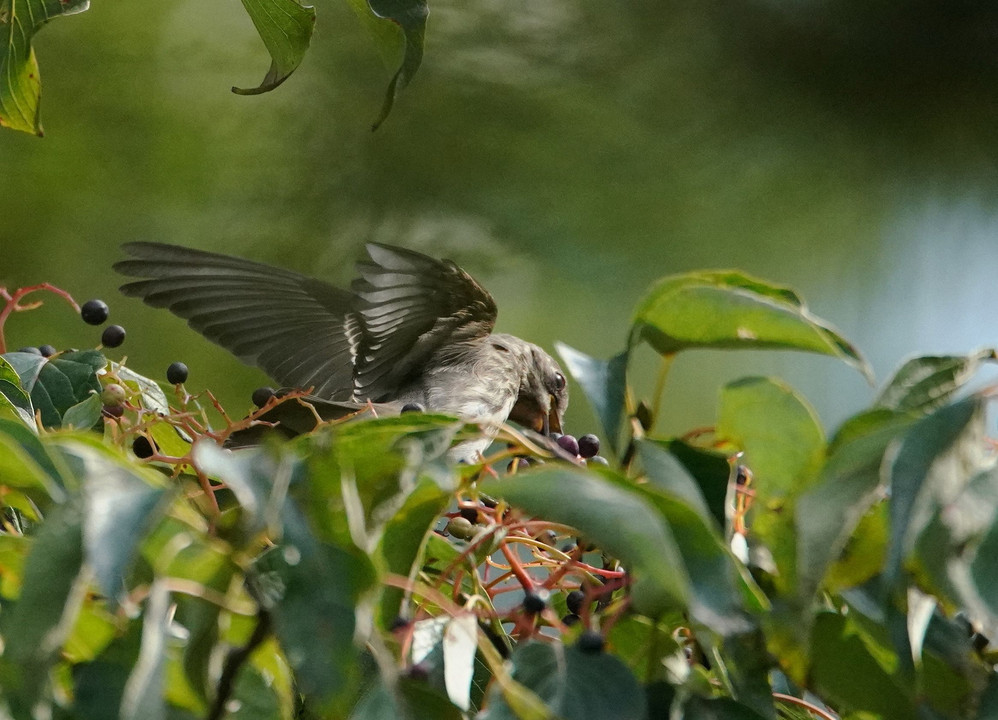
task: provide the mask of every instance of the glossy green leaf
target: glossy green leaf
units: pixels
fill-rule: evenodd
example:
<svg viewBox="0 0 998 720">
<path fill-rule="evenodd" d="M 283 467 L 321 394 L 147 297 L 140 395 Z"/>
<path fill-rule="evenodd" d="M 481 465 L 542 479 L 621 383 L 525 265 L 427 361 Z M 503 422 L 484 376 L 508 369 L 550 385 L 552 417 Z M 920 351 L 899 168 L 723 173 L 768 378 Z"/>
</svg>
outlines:
<svg viewBox="0 0 998 720">
<path fill-rule="evenodd" d="M 59 472 L 41 441 L 33 431 L 18 422 L 0 419 L 0 485 L 21 490 L 41 507 L 46 507 L 49 501 L 62 502 L 66 496 L 62 479 Z"/>
<path fill-rule="evenodd" d="M 709 699 L 697 696 L 692 696 L 684 703 L 682 716 L 684 720 L 764 720 L 765 716 L 758 713 L 754 710 L 732 699 L 722 697 Z"/>
<path fill-rule="evenodd" d="M 114 374 L 127 385 L 138 391 L 142 407 L 160 414 L 169 414 L 169 406 L 167 397 L 158 383 L 136 372 L 128 367 L 112 362 L 111 369 Z"/>
<path fill-rule="evenodd" d="M 631 344 L 644 339 L 661 354 L 670 354 L 693 348 L 773 348 L 805 351 L 838 357 L 861 371 L 868 378 L 872 378 L 871 370 L 859 351 L 826 322 L 810 314 L 800 298 L 788 288 L 770 284 L 735 271 L 702 271 L 665 278 L 655 285 L 638 306 L 632 323 Z"/>
<path fill-rule="evenodd" d="M 565 369 L 579 385 L 593 409 L 600 424 L 604 438 L 610 442 L 612 447 L 616 450 L 624 408 L 626 388 L 626 373 L 629 353 L 625 351 L 607 360 L 602 360 L 589 356 L 562 343 L 556 343 L 556 348 L 565 365 Z"/>
<path fill-rule="evenodd" d="M 409 576 L 416 561 L 421 554 L 426 534 L 432 531 L 433 522 L 446 508 L 452 495 L 444 491 L 430 479 L 423 479 L 406 499 L 403 505 L 387 524 L 378 549 L 386 571 L 398 575 Z M 403 613 L 400 606 L 404 593 L 400 588 L 384 588 L 379 605 L 379 620 L 382 627 L 388 627 L 394 618 Z"/>
<path fill-rule="evenodd" d="M 675 538 L 658 510 L 641 494 L 599 474 L 566 467 L 548 466 L 499 480 L 484 481 L 480 486 L 482 492 L 505 500 L 536 515 L 571 526 L 612 555 L 622 560 L 634 574 L 636 581 L 633 596 L 635 608 L 654 617 L 667 610 L 685 607 L 690 595 L 689 580 Z"/>
<path fill-rule="evenodd" d="M 331 712 L 342 712 L 358 681 L 357 653 L 354 646 L 355 608 L 361 596 L 371 588 L 374 580 L 373 570 L 366 558 L 337 546 L 319 542 L 309 528 L 300 510 L 289 499 L 281 510 L 283 532 L 276 545 L 256 560 L 254 567 L 254 582 L 260 590 L 264 604 L 273 618 L 274 630 L 291 666 L 295 669 L 298 688 L 320 708 L 326 708 Z"/>
<path fill-rule="evenodd" d="M 953 397 L 974 375 L 983 363 L 996 360 L 995 349 L 984 349 L 968 355 L 952 356 L 927 356 L 914 358 L 906 362 L 888 381 L 875 402 L 876 406 L 902 412 L 911 412 L 926 414 L 950 401 Z"/>
<path fill-rule="evenodd" d="M 890 524 L 891 528 L 889 551 L 884 574 L 885 591 L 892 591 L 900 581 L 903 563 L 913 548 L 918 536 L 930 521 L 932 509 L 947 505 L 961 493 L 972 475 L 975 464 L 980 465 L 984 433 L 983 403 L 980 397 L 973 396 L 938 410 L 911 427 L 900 442 L 889 469 L 891 486 Z"/>
<path fill-rule="evenodd" d="M 123 692 L 126 684 L 139 655 L 142 630 L 141 622 L 131 622 L 121 636 L 114 639 L 95 660 L 77 665 L 73 669 L 74 688 L 73 707 L 73 717 L 82 720 L 106 720 L 119 717 Z"/>
<path fill-rule="evenodd" d="M 279 650 L 273 640 L 262 644 L 253 655 L 250 662 L 245 664 L 238 676 L 229 705 L 232 709 L 225 715 L 226 720 L 292 720 L 295 716 L 295 695 L 289 670 L 284 664 Z"/>
<path fill-rule="evenodd" d="M 34 411 L 28 394 L 22 387 L 20 377 L 4 355 L 0 355 L 0 412 L 7 410 L 11 417 L 18 418 L 29 427 L 35 428 Z"/>
<path fill-rule="evenodd" d="M 309 46 L 315 24 L 315 12 L 313 6 L 304 6 L 296 0 L 241 0 L 245 8 L 272 58 L 271 67 L 259 86 L 252 89 L 232 88 L 232 92 L 243 95 L 261 94 L 275 89 L 289 77 L 300 64 Z"/>
<path fill-rule="evenodd" d="M 573 646 L 567 648 L 559 643 L 530 642 L 517 648 L 511 658 L 513 679 L 533 692 L 545 702 L 555 716 L 564 720 L 603 720 L 607 718 L 618 720 L 644 720 L 646 711 L 645 696 L 639 684 L 627 668 L 618 658 L 606 653 L 586 653 Z M 518 717 L 506 702 L 498 688 L 494 687 L 488 694 L 486 708 L 480 715 L 481 720 L 513 720 Z"/>
<path fill-rule="evenodd" d="M 695 511 L 705 520 L 710 517 L 710 511 L 699 487 L 684 465 L 665 447 L 653 441 L 639 439 L 636 443 L 638 457 L 650 485 L 658 491 L 666 493 L 682 501 L 691 509 Z"/>
<path fill-rule="evenodd" d="M 422 61 L 425 26 L 429 10 L 425 0 L 368 0 L 369 9 L 375 16 L 389 20 L 401 28 L 404 41 L 402 62 L 390 82 L 381 111 L 372 128 L 375 131 L 388 117 L 400 92 L 407 86 L 418 69 Z"/>
<path fill-rule="evenodd" d="M 164 695 L 166 660 L 166 648 L 170 619 L 170 593 L 165 583 L 157 582 L 151 586 L 143 615 L 141 642 L 139 655 L 125 686 L 122 698 L 120 720 L 165 720 L 167 716 Z"/>
<path fill-rule="evenodd" d="M 68 429 L 88 430 L 92 428 L 101 420 L 102 404 L 100 398 L 97 394 L 91 394 L 85 399 L 67 409 L 62 418 L 62 426 Z"/>
<path fill-rule="evenodd" d="M 25 567 L 20 595 L 14 606 L 0 614 L 0 628 L 6 645 L 2 661 L 5 678 L 14 678 L 5 685 L 5 693 L 14 703 L 29 707 L 33 706 L 47 675 L 48 668 L 54 661 L 65 637 L 70 633 L 84 588 L 77 587 L 83 558 L 82 537 L 82 513 L 79 503 L 67 503 L 53 508 L 35 537 Z"/>
<path fill-rule="evenodd" d="M 163 508 L 162 501 L 167 491 L 155 474 L 130 464 L 101 446 L 94 447 L 66 440 L 60 444 L 61 451 L 77 460 L 86 471 L 79 480 L 83 490 L 85 515 L 83 533 L 86 558 L 95 575 L 98 586 L 113 601 L 124 588 L 124 574 L 137 553 L 140 541 Z"/>
<path fill-rule="evenodd" d="M 311 517 L 326 538 L 341 542 L 351 541 L 368 551 L 374 551 L 385 525 L 403 505 L 421 477 L 431 478 L 439 487 L 449 491 L 455 487 L 456 481 L 448 451 L 464 423 L 445 416 L 410 413 L 401 416 L 347 423 L 330 428 L 329 441 L 320 443 L 304 437 L 300 444 L 309 448 L 308 469 L 311 479 L 308 489 L 310 507 L 323 508 Z M 350 528 L 339 517 L 338 512 L 352 513 Z M 357 506 L 350 504 L 349 498 L 356 498 Z"/>
<path fill-rule="evenodd" d="M 729 485 L 732 479 L 732 468 L 730 460 L 726 454 L 710 449 L 692 445 L 677 439 L 662 443 L 658 443 L 667 449 L 680 462 L 695 481 L 711 514 L 716 520 L 719 527 L 724 527 L 726 523 L 727 498 Z"/>
<path fill-rule="evenodd" d="M 781 500 L 798 494 L 813 482 L 822 463 L 825 449 L 824 433 L 814 411 L 800 395 L 781 381 L 772 378 L 750 377 L 727 384 L 721 392 L 716 430 L 717 437 L 733 444 L 744 452 L 742 460 L 754 473 L 757 496 L 765 502 Z"/>
<path fill-rule="evenodd" d="M 442 694 L 422 681 L 402 678 L 398 684 L 395 692 L 390 692 L 379 677 L 366 691 L 349 716 L 349 720 L 461 720 L 466 717 Z"/>
<path fill-rule="evenodd" d="M 826 700 L 836 705 L 843 711 L 866 711 L 886 720 L 909 720 L 917 716 L 913 702 L 913 690 L 898 673 L 898 661 L 883 637 L 875 637 L 851 620 L 835 613 L 823 612 L 817 616 L 812 637 L 812 672 L 816 689 L 823 693 Z"/>
<path fill-rule="evenodd" d="M 5 356 L 19 376 L 23 389 L 29 392 L 33 407 L 40 412 L 43 425 L 47 427 L 61 427 L 63 414 L 73 406 L 89 398 L 92 392 L 99 392 L 101 388 L 96 372 L 108 363 L 97 350 L 89 350 L 64 353 L 49 359 L 29 353 L 9 353 Z"/>
<path fill-rule="evenodd" d="M 24 564 L 30 549 L 31 539 L 23 536 L 11 535 L 0 535 L 0 596 L 6 599 L 15 599 L 20 593 Z"/>
<path fill-rule="evenodd" d="M 57 17 L 81 12 L 89 8 L 89 0 L 4 0 L 0 5 L 0 45 L 4 49 L 0 55 L 0 127 L 7 127 L 41 136 L 43 134 L 39 114 L 39 103 L 41 90 L 39 69 L 31 43 L 34 35 L 45 23 Z"/>
<path fill-rule="evenodd" d="M 795 391 L 777 380 L 766 378 L 745 378 L 722 388 L 716 430 L 717 436 L 745 451 L 741 461 L 749 467 L 755 477 L 752 488 L 755 493 L 751 522 L 752 532 L 768 546 L 779 569 L 778 586 L 786 592 L 794 587 L 796 571 L 796 540 L 793 525 L 793 504 L 796 497 L 814 483 L 824 458 L 825 448 L 824 434 L 813 410 Z"/>
<path fill-rule="evenodd" d="M 819 481 L 799 498 L 794 510 L 798 545 L 798 590 L 802 599 L 809 598 L 818 588 L 831 564 L 844 550 L 847 542 L 872 504 L 886 493 L 882 486 L 881 469 L 886 451 L 892 442 L 906 431 L 915 420 L 907 416 L 884 410 L 873 410 L 850 419 L 837 434 L 830 447 L 829 456 L 821 472 Z M 869 558 L 857 558 L 858 563 L 866 562 Z"/>
</svg>

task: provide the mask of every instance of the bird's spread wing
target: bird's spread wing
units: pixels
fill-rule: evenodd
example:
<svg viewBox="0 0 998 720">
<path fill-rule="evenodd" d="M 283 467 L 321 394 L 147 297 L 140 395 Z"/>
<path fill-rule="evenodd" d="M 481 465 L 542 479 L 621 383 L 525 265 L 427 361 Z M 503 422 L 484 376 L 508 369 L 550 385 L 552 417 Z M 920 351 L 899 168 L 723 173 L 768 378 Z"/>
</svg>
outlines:
<svg viewBox="0 0 998 720">
<path fill-rule="evenodd" d="M 351 287 L 357 298 L 356 307 L 364 328 L 364 336 L 358 351 L 355 373 L 356 394 L 359 398 L 386 399 L 401 385 L 413 377 L 431 356 L 451 348 L 458 354 L 464 344 L 488 336 L 495 324 L 497 310 L 493 297 L 469 275 L 452 262 L 437 260 L 413 251 L 376 244 L 368 244 L 367 248 L 371 261 L 357 264 L 360 276 Z"/>
<path fill-rule="evenodd" d="M 131 257 L 113 266 L 120 273 L 145 279 L 129 283 L 120 288 L 125 295 L 139 297 L 153 307 L 162 307 L 187 320 L 189 325 L 207 338 L 223 346 L 245 362 L 259 367 L 284 386 L 303 388 L 314 387 L 316 395 L 336 399 L 350 399 L 353 388 L 352 361 L 355 355 L 359 333 L 352 309 L 353 295 L 323 282 L 290 271 L 228 256 L 164 244 L 141 242 L 122 246 Z"/>
<path fill-rule="evenodd" d="M 283 386 L 314 389 L 314 395 L 335 400 L 386 400 L 415 377 L 431 356 L 452 347 L 457 353 L 465 343 L 487 336 L 495 325 L 496 309 L 493 298 L 472 278 L 450 261 L 440 261 L 413 251 L 381 245 L 367 245 L 370 261 L 357 264 L 360 275 L 349 292 L 294 272 L 224 255 L 157 243 L 127 243 L 124 248 L 132 258 L 115 264 L 116 271 L 143 279 L 121 286 L 124 294 L 141 298 L 151 306 L 168 308 L 204 336 L 228 349 L 243 361 L 258 366 Z"/>
</svg>

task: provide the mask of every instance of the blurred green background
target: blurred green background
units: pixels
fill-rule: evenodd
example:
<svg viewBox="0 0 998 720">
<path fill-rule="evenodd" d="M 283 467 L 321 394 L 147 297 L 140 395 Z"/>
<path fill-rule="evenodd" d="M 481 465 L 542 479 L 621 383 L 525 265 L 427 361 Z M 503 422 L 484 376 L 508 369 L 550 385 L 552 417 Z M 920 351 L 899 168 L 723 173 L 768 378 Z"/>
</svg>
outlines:
<svg viewBox="0 0 998 720">
<path fill-rule="evenodd" d="M 135 369 L 157 377 L 176 358 L 191 366 L 190 389 L 213 388 L 233 414 L 249 408 L 249 393 L 266 379 L 200 338 L 171 316 L 120 296 L 111 266 L 125 240 L 150 239 L 234 253 L 346 283 L 365 240 L 402 244 L 456 260 L 494 292 L 500 308 L 500 328 L 551 347 L 556 338 L 595 356 L 622 348 L 631 310 L 651 282 L 662 275 L 696 268 L 735 267 L 800 290 L 812 308 L 865 350 L 880 380 L 912 353 L 959 352 L 998 342 L 992 287 L 998 251 L 998 12 L 988 4 L 956 1 L 759 0 L 608 3 L 594 0 L 431 0 L 424 65 L 383 128 L 369 132 L 391 74 L 345 3 L 317 2 L 317 31 L 303 66 L 278 91 L 254 98 L 232 95 L 229 86 L 255 87 L 270 64 L 262 44 L 237 0 L 123 3 L 96 0 L 90 12 L 52 22 L 35 39 L 42 74 L 44 139 L 0 131 L 0 283 L 13 287 L 49 280 L 83 299 L 103 296 L 130 335 L 120 350 Z M 779 374 L 801 390 L 830 424 L 868 403 L 874 392 L 856 372 L 830 359 L 795 354 L 698 352 L 679 358 L 667 387 L 667 430 L 712 422 L 717 385 L 744 374 Z M 94 346 L 100 335 L 53 298 L 40 311 L 8 321 L 9 345 Z M 580 433 L 595 427 L 577 392 L 568 425 Z M 649 387 L 654 358 L 645 352 L 637 362 L 640 385 Z"/>
</svg>

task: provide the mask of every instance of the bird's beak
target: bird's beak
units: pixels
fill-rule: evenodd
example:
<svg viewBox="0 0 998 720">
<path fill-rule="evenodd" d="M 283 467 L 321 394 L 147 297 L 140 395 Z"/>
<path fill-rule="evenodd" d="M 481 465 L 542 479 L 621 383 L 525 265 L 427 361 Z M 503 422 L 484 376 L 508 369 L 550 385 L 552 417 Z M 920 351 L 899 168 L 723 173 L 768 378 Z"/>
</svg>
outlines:
<svg viewBox="0 0 998 720">
<path fill-rule="evenodd" d="M 552 432 L 562 432 L 561 419 L 558 412 L 557 403 L 553 394 L 550 398 L 550 409 L 547 415 L 544 419 L 544 434 L 548 435 Z"/>
</svg>

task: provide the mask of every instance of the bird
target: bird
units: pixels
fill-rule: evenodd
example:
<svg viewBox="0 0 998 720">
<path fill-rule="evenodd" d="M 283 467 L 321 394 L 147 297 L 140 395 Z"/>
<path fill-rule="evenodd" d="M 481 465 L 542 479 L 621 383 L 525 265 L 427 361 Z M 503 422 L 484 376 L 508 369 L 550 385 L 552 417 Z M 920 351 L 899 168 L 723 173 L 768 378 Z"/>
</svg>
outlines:
<svg viewBox="0 0 998 720">
<path fill-rule="evenodd" d="M 568 400 L 567 380 L 557 361 L 537 345 L 509 334 L 493 332 L 498 314 L 494 297 L 452 260 L 439 260 L 409 249 L 378 243 L 366 244 L 367 258 L 355 264 L 358 276 L 347 290 L 294 271 L 228 255 L 159 242 L 129 242 L 121 246 L 128 257 L 114 264 L 116 272 L 135 279 L 119 287 L 122 293 L 185 319 L 191 328 L 248 364 L 258 367 L 285 388 L 307 390 L 309 399 L 328 406 L 322 417 L 345 413 L 371 404 L 394 413 L 409 405 L 482 425 L 484 439 L 465 448 L 462 460 L 483 451 L 507 419 L 544 435 L 560 431 Z"/>
</svg>

